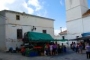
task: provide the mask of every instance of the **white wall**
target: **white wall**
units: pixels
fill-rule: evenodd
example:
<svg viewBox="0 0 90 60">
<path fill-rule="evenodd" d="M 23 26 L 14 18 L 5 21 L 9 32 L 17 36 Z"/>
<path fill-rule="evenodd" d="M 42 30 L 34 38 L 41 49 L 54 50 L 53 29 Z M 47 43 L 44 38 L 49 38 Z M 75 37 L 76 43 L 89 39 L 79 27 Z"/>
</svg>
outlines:
<svg viewBox="0 0 90 60">
<path fill-rule="evenodd" d="M 69 21 L 77 19 L 82 17 L 81 13 L 81 9 L 79 5 L 78 7 L 71 9 L 67 11 L 66 12 L 67 17 L 67 21 Z"/>
<path fill-rule="evenodd" d="M 53 29 L 53 20 L 42 18 L 28 15 L 22 14 L 24 15 L 17 13 L 11 13 L 7 12 L 6 14 L 7 18 L 7 23 L 16 23 L 14 24 L 18 23 L 16 24 L 27 25 L 35 25 L 33 26 L 37 25 L 35 26 L 46 27 L 52 27 Z M 20 20 L 16 20 L 16 15 L 20 15 Z"/>
<path fill-rule="evenodd" d="M 85 7 L 88 8 L 87 0 L 65 0 L 66 8 L 66 10 L 72 9 L 78 6 L 80 6 L 80 5 Z"/>
<path fill-rule="evenodd" d="M 78 0 L 70 0 L 72 1 L 68 0 L 65 0 L 66 6 L 66 10 L 68 10 L 79 5 L 80 5 L 80 1 Z"/>
<path fill-rule="evenodd" d="M 76 36 L 80 36 L 80 38 L 82 33 L 84 32 L 85 29 L 85 27 L 88 27 L 86 25 L 87 22 L 89 22 L 89 20 L 88 21 L 86 19 L 82 19 L 82 15 L 88 10 L 88 6 L 87 6 L 87 0 L 65 0 L 66 3 L 66 15 L 67 15 L 67 22 L 66 23 L 67 23 L 67 34 L 68 34 L 68 39 L 75 39 L 76 38 Z M 87 30 L 89 30 L 88 28 Z M 86 21 L 85 21 L 86 20 Z M 86 21 L 87 21 L 87 22 Z M 85 25 L 85 26 L 84 25 Z"/>
<path fill-rule="evenodd" d="M 25 15 L 23 14 L 24 15 L 19 14 L 17 15 L 20 15 L 20 20 L 16 20 L 16 14 L 18 13 L 6 13 L 6 15 L 8 19 L 6 23 L 8 23 L 6 24 L 10 23 L 23 25 L 31 25 L 27 27 L 29 27 L 29 32 L 31 30 L 32 26 L 34 26 L 38 29 L 35 31 L 40 32 L 42 32 L 43 29 L 47 30 L 47 33 L 54 37 L 54 21 L 53 20 L 41 18 L 32 16 Z M 18 26 L 19 25 L 17 25 L 17 26 Z M 25 27 L 26 26 L 24 26 L 24 27 Z M 23 27 L 23 29 L 24 29 L 24 28 Z"/>
<path fill-rule="evenodd" d="M 7 49 L 8 51 L 9 47 L 14 47 L 15 48 L 17 46 L 21 46 L 19 45 L 23 43 L 21 41 L 17 39 L 17 29 L 22 29 L 23 33 L 23 36 L 25 32 L 31 31 L 31 30 L 33 27 L 34 25 L 36 27 L 36 31 L 34 32 L 41 32 L 42 34 L 42 30 L 47 30 L 48 35 L 49 33 L 54 39 L 54 21 L 50 19 L 48 19 L 37 17 L 30 15 L 32 16 L 23 14 L 15 13 L 11 12 L 10 14 L 10 12 L 6 12 L 6 18 L 7 16 L 6 25 L 7 23 L 6 28 L 6 34 L 5 32 L 7 41 L 6 43 Z M 16 20 L 16 15 L 20 15 L 20 20 Z M 11 25 L 8 23 L 13 23 Z"/>
<path fill-rule="evenodd" d="M 82 19 L 78 19 L 73 21 L 67 22 L 67 25 L 68 33 L 75 33 L 73 34 L 78 33 L 82 33 L 83 32 Z"/>
<path fill-rule="evenodd" d="M 62 39 L 62 36 L 64 36 L 66 40 L 67 38 L 68 40 L 67 33 L 66 35 L 58 35 L 53 38 L 56 39 Z"/>
<path fill-rule="evenodd" d="M 75 39 L 77 37 L 75 36 L 80 36 L 81 37 L 82 32 L 83 34 L 83 24 L 81 23 L 83 23 L 82 19 L 78 19 L 73 21 L 67 22 L 67 29 L 68 33 L 67 31 L 68 37 L 68 39 Z"/>
<path fill-rule="evenodd" d="M 3 12 L 0 12 L 0 50 L 4 50 L 3 51 L 6 49 L 5 40 L 5 17 L 3 16 L 5 16 Z"/>
<path fill-rule="evenodd" d="M 90 26 L 89 28 L 90 24 L 90 15 L 88 16 L 83 18 L 83 22 L 84 30 L 84 34 L 86 32 L 90 32 Z"/>
<path fill-rule="evenodd" d="M 66 9 L 67 21 L 74 20 L 75 19 L 82 18 L 82 15 L 88 10 L 87 1 L 88 0 L 65 0 L 66 5 Z"/>
<path fill-rule="evenodd" d="M 90 23 L 90 15 L 88 16 L 87 16 L 81 19 L 78 19 L 74 21 L 67 22 L 67 26 L 68 34 L 67 32 L 68 36 L 68 39 L 75 38 L 76 38 L 76 36 L 82 37 L 81 36 L 81 34 L 86 32 L 90 32 L 90 27 L 89 29 Z"/>
<path fill-rule="evenodd" d="M 84 7 L 88 8 L 88 5 L 87 0 L 80 0 L 80 5 L 84 6 Z"/>
<path fill-rule="evenodd" d="M 67 34 L 65 35 L 61 35 L 55 36 L 55 39 L 62 39 L 62 36 L 65 36 L 65 39 L 68 39 L 68 35 Z M 67 43 L 67 42 L 70 43 L 67 41 L 57 41 L 58 44 L 62 45 L 62 43 L 67 46 L 68 46 Z"/>
</svg>

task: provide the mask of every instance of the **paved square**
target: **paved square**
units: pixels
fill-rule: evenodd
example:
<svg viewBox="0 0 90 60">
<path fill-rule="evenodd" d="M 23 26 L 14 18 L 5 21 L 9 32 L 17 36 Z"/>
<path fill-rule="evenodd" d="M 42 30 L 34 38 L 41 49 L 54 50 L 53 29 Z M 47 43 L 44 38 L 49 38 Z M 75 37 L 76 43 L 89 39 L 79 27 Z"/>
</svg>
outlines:
<svg viewBox="0 0 90 60">
<path fill-rule="evenodd" d="M 0 52 L 0 60 L 88 60 L 90 59 L 86 59 L 86 54 L 85 53 L 83 54 L 79 54 L 74 52 L 70 52 L 63 54 L 62 54 L 55 56 L 44 56 L 30 57 L 22 56 L 21 54 L 11 53 L 4 53 Z"/>
</svg>

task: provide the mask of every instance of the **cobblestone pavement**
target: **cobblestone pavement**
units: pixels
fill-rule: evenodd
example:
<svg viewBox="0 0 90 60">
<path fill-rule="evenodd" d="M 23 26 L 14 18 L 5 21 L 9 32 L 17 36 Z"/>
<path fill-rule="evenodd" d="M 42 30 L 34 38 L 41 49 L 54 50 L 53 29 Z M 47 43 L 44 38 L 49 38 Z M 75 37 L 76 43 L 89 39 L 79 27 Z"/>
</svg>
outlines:
<svg viewBox="0 0 90 60">
<path fill-rule="evenodd" d="M 65 54 L 61 54 L 56 56 L 44 56 L 30 57 L 26 57 L 19 54 L 13 53 L 4 53 L 0 52 L 0 60 L 88 60 L 90 59 L 86 59 L 86 57 L 85 53 L 81 54 L 80 54 L 73 52 L 69 51 L 69 52 Z"/>
</svg>

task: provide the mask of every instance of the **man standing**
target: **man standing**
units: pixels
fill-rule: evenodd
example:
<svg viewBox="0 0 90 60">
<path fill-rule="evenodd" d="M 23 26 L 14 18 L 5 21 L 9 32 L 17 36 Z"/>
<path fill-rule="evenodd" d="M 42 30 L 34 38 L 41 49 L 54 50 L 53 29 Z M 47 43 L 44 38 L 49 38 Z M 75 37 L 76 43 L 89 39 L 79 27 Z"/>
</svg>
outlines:
<svg viewBox="0 0 90 60">
<path fill-rule="evenodd" d="M 90 43 L 87 43 L 85 49 L 86 47 L 86 51 L 87 59 L 90 59 Z"/>
</svg>

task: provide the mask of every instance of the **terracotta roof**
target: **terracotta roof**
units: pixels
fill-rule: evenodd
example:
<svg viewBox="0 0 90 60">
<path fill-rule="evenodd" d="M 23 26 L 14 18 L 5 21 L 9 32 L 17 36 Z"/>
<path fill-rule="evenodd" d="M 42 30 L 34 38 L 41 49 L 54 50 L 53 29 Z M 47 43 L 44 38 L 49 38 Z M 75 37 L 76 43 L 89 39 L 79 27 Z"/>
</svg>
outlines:
<svg viewBox="0 0 90 60">
<path fill-rule="evenodd" d="M 67 34 L 67 30 L 66 30 L 64 31 L 63 31 L 58 34 L 63 35 Z"/>
<path fill-rule="evenodd" d="M 88 9 L 83 15 L 83 17 L 86 16 L 90 15 L 90 9 Z"/>
</svg>

